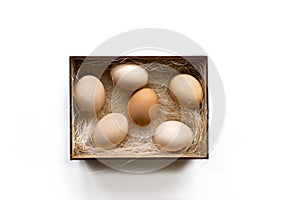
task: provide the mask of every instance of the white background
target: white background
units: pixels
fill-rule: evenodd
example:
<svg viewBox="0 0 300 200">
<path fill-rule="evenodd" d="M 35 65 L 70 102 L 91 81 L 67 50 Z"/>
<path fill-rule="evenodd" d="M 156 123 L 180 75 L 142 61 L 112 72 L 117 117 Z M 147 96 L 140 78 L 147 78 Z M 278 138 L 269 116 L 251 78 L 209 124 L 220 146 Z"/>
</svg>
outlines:
<svg viewBox="0 0 300 200">
<path fill-rule="evenodd" d="M 1 136 L 0 199 L 134 199 L 267 199 L 299 199 L 300 170 L 300 135 L 299 127 L 300 97 L 299 93 L 300 79 L 300 15 L 298 1 L 264 1 L 260 0 L 242 1 L 151 1 L 52 1 L 46 2 L 30 1 L 0 1 L 0 44 L 1 66 L 0 89 L 1 93 L 0 104 Z M 207 164 L 201 166 L 198 161 L 180 162 L 163 170 L 154 173 L 138 175 L 126 174 L 110 170 L 95 163 L 88 163 L 77 161 L 69 161 L 68 114 L 68 56 L 73 55 L 88 55 L 100 44 L 114 35 L 134 29 L 148 27 L 169 29 L 182 33 L 195 41 L 205 49 L 216 65 L 223 81 L 226 95 L 226 118 L 222 136 Z"/>
</svg>

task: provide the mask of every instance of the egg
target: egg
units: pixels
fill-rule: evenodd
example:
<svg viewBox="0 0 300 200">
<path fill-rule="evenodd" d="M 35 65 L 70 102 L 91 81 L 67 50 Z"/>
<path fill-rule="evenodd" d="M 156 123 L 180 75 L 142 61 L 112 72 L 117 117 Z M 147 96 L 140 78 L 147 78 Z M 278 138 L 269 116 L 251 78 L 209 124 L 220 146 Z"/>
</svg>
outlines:
<svg viewBox="0 0 300 200">
<path fill-rule="evenodd" d="M 114 66 L 111 71 L 110 75 L 114 84 L 119 87 L 127 91 L 134 91 L 146 85 L 148 81 L 148 74 L 146 70 L 140 66 L 135 64 L 119 64 L 121 65 Z"/>
<path fill-rule="evenodd" d="M 172 98 L 182 106 L 192 108 L 198 107 L 203 98 L 203 92 L 202 87 L 198 80 L 192 76 L 187 74 L 179 74 L 172 78 L 169 84 L 169 90 L 170 88 Z"/>
<path fill-rule="evenodd" d="M 104 105 L 105 103 L 105 91 L 104 87 L 102 83 L 99 79 L 95 77 L 90 75 L 85 75 L 87 76 L 82 77 L 77 83 L 75 87 L 75 97 L 76 103 L 79 109 L 82 113 L 90 115 L 94 115 L 98 113 Z"/>
<path fill-rule="evenodd" d="M 140 126 L 146 126 L 151 123 L 152 120 L 156 117 L 158 110 L 158 97 L 156 93 L 152 89 L 148 88 L 144 88 L 133 94 L 128 103 L 128 114 L 131 120 L 136 124 Z"/>
<path fill-rule="evenodd" d="M 153 138 L 154 143 L 158 145 L 161 149 L 166 151 L 175 152 L 183 149 L 189 145 L 192 141 L 193 137 L 193 133 L 189 127 L 183 123 L 178 121 L 166 121 L 159 125 L 156 130 L 154 135 Z"/>
<path fill-rule="evenodd" d="M 125 138 L 127 134 L 128 130 L 128 123 L 127 119 L 123 114 L 117 113 L 110 113 L 105 116 L 101 119 L 100 120 L 95 127 L 92 135 L 92 139 L 95 146 L 96 147 L 100 148 L 107 149 L 114 147 L 122 142 Z"/>
</svg>

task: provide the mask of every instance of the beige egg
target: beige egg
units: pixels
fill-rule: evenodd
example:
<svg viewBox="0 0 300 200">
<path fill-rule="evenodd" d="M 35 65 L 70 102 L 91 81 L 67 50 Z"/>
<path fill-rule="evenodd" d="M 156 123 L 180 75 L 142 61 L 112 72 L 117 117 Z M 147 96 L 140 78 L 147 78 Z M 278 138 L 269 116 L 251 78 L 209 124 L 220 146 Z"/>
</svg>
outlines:
<svg viewBox="0 0 300 200">
<path fill-rule="evenodd" d="M 133 94 L 128 103 L 128 114 L 131 120 L 136 124 L 140 126 L 146 126 L 151 123 L 152 120 L 156 117 L 158 110 L 158 98 L 157 94 L 151 89 L 149 88 L 145 88 L 140 90 Z"/>
<path fill-rule="evenodd" d="M 105 103 L 105 91 L 104 87 L 102 83 L 99 79 L 95 77 L 90 75 L 85 75 L 87 76 L 82 77 L 77 83 L 75 87 L 75 97 L 76 103 L 80 111 L 85 114 L 90 115 L 94 115 L 98 113 L 104 105 Z"/>
<path fill-rule="evenodd" d="M 134 91 L 146 85 L 148 81 L 148 74 L 146 70 L 140 66 L 135 64 L 119 64 L 121 65 L 114 66 L 112 69 L 110 74 L 114 84 L 119 87 L 125 90 L 130 91 Z"/>
<path fill-rule="evenodd" d="M 202 87 L 198 80 L 192 76 L 187 74 L 179 74 L 172 78 L 169 85 L 169 90 L 170 88 L 172 98 L 182 106 L 192 108 L 198 107 L 203 98 L 203 92 Z"/>
<path fill-rule="evenodd" d="M 110 113 L 102 118 L 97 124 L 94 129 L 94 131 L 92 135 L 92 139 L 95 146 L 96 147 L 100 148 L 107 149 L 114 147 L 120 143 L 124 140 L 127 134 L 128 130 L 128 123 L 127 118 L 123 115 L 119 113 Z"/>
<path fill-rule="evenodd" d="M 167 121 L 158 126 L 153 137 L 153 141 L 162 149 L 166 151 L 175 152 L 183 149 L 189 145 L 191 144 L 193 137 L 193 133 L 189 127 L 183 123 L 178 121 Z"/>
</svg>

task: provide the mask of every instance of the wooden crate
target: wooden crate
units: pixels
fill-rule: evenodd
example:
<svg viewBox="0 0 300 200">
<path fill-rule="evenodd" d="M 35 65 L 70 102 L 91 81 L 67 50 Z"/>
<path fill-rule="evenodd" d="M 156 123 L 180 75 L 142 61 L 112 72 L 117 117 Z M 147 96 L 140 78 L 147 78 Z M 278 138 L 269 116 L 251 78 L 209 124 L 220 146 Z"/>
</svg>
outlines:
<svg viewBox="0 0 300 200">
<path fill-rule="evenodd" d="M 123 56 L 119 57 L 107 56 L 88 57 L 84 56 L 70 56 L 70 65 L 69 84 L 70 88 L 69 92 L 70 98 L 70 160 L 75 160 L 107 159 L 128 159 L 132 158 L 137 159 L 172 159 L 176 158 L 181 159 L 208 159 L 208 114 L 209 116 L 208 107 L 208 89 L 207 85 L 208 79 L 207 60 L 206 56 L 152 56 Z M 156 62 L 162 64 L 166 64 L 174 62 L 181 62 L 183 67 L 175 69 L 180 73 L 187 73 L 199 80 L 203 88 L 204 98 L 201 106 L 200 111 L 206 112 L 203 117 L 203 135 L 201 143 L 202 145 L 198 153 L 187 153 L 181 154 L 171 153 L 167 155 L 115 155 L 111 156 L 103 155 L 91 155 L 90 153 L 86 153 L 75 151 L 75 127 L 74 123 L 75 111 L 74 107 L 75 105 L 73 94 L 75 84 L 76 76 L 81 65 L 85 64 L 87 66 L 81 74 L 97 75 L 104 67 L 109 71 L 110 69 L 110 65 L 114 63 L 118 63 L 120 60 L 125 61 L 141 62 L 147 64 L 147 63 Z M 88 66 L 90 62 L 90 66 Z"/>
</svg>

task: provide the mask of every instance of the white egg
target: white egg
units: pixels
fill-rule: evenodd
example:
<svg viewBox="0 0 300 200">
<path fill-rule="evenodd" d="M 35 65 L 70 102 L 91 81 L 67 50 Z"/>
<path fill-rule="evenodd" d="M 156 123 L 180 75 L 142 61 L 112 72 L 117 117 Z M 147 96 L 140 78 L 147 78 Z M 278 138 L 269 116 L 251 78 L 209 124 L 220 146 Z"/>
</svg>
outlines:
<svg viewBox="0 0 300 200">
<path fill-rule="evenodd" d="M 155 143 L 163 150 L 173 152 L 181 150 L 188 146 L 192 141 L 193 137 L 193 133 L 189 127 L 183 123 L 178 121 L 166 121 L 159 125 L 154 134 L 153 139 L 154 143 Z"/>
<path fill-rule="evenodd" d="M 187 74 L 179 74 L 171 79 L 169 86 L 169 88 L 171 92 L 172 98 L 176 101 L 182 106 L 192 108 L 198 107 L 203 98 L 203 94 L 202 87 L 198 80 L 192 76 Z"/>
<path fill-rule="evenodd" d="M 96 115 L 101 109 L 105 103 L 105 92 L 104 87 L 102 83 L 99 79 L 95 77 L 90 75 L 85 75 L 87 76 L 82 77 L 77 83 L 75 87 L 75 97 L 76 103 L 80 111 L 85 114 L 92 115 Z"/>
<path fill-rule="evenodd" d="M 146 70 L 140 66 L 135 64 L 119 64 L 121 65 L 114 66 L 112 69 L 110 74 L 114 84 L 119 87 L 125 90 L 130 91 L 134 91 L 146 85 L 148 81 L 148 74 Z"/>
<path fill-rule="evenodd" d="M 124 140 L 127 134 L 128 130 L 128 123 L 127 118 L 123 115 L 119 113 L 110 113 L 102 118 L 97 124 L 94 129 L 94 131 L 92 135 L 92 139 L 95 146 L 100 148 L 107 149 L 114 147 L 120 143 Z"/>
</svg>

